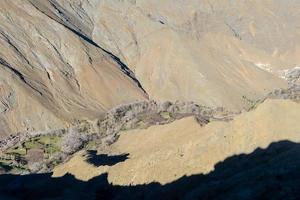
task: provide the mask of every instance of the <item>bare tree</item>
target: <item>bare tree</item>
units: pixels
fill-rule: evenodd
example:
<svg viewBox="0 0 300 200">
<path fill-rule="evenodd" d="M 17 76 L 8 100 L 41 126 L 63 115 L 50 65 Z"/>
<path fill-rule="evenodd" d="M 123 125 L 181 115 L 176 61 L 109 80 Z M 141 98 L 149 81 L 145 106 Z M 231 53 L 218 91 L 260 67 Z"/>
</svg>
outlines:
<svg viewBox="0 0 300 200">
<path fill-rule="evenodd" d="M 63 137 L 61 145 L 62 149 L 63 152 L 67 154 L 72 154 L 79 150 L 83 145 L 84 143 L 84 139 L 79 132 L 80 131 L 76 128 L 71 128 L 67 131 L 69 132 Z"/>
</svg>

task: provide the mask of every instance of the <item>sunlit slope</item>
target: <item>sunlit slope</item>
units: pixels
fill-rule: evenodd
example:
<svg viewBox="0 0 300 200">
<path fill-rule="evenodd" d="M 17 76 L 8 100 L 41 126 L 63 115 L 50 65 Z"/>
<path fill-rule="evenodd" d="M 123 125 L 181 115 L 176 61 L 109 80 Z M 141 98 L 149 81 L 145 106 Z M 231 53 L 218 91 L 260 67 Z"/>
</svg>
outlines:
<svg viewBox="0 0 300 200">
<path fill-rule="evenodd" d="M 108 172 L 108 178 L 111 183 L 119 185 L 140 184 L 154 182 L 167 183 L 176 180 L 185 175 L 207 173 L 213 170 L 215 164 L 222 161 L 228 157 L 244 153 L 251 153 L 257 148 L 266 148 L 270 143 L 282 140 L 289 140 L 295 142 L 300 142 L 300 127 L 299 123 L 300 117 L 300 105 L 294 102 L 287 100 L 267 100 L 254 110 L 237 116 L 233 121 L 227 122 L 212 122 L 204 127 L 200 127 L 198 123 L 192 118 L 185 118 L 167 125 L 153 126 L 144 130 L 135 130 L 123 132 L 117 142 L 113 144 L 110 151 L 114 154 L 119 154 L 128 153 L 130 158 L 111 167 L 105 166 L 96 167 L 89 164 L 89 171 L 93 176 L 86 176 L 86 167 L 85 158 L 80 154 L 76 155 L 71 161 L 58 167 L 54 171 L 54 176 L 60 176 L 68 172 L 74 174 L 78 179 L 87 180 L 104 172 Z"/>
<path fill-rule="evenodd" d="M 5 0 L 0 2 L 0 118 L 1 123 L 0 136 L 28 130 L 29 131 L 42 130 L 64 126 L 76 119 L 99 117 L 105 111 L 117 105 L 148 98 L 142 89 L 129 77 L 121 71 L 120 64 L 107 53 L 50 18 L 38 10 L 27 1 L 9 1 Z"/>
<path fill-rule="evenodd" d="M 273 0 L 261 1 L 257 0 L 253 1 L 207 1 L 192 0 L 187 2 L 166 0 L 162 2 L 157 0 L 121 1 L 112 0 L 107 1 L 83 1 L 71 4 L 64 0 L 59 5 L 65 9 L 59 11 L 75 16 L 79 11 L 83 17 L 78 23 L 90 27 L 81 33 L 90 37 L 99 44 L 120 57 L 133 70 L 151 98 L 158 100 L 188 100 L 212 106 L 224 106 L 234 109 L 240 109 L 248 105 L 241 96 L 245 96 L 249 99 L 255 99 L 273 89 L 280 87 L 285 87 L 284 81 L 279 78 L 285 69 L 295 68 L 300 62 L 298 54 L 300 49 L 299 28 L 300 17 L 298 12 L 299 2 L 295 1 L 279 1 Z M 56 18 L 62 18 L 57 13 Z"/>
</svg>

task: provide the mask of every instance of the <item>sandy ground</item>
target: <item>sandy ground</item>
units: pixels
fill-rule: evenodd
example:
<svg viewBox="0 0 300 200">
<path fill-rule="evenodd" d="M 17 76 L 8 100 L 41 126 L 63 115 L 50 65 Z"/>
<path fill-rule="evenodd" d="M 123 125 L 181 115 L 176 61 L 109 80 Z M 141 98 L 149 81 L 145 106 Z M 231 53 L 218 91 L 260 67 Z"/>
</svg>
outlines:
<svg viewBox="0 0 300 200">
<path fill-rule="evenodd" d="M 296 142 L 300 142 L 300 105 L 294 102 L 287 100 L 267 100 L 256 109 L 238 116 L 233 121 L 227 122 L 212 122 L 204 127 L 200 127 L 194 119 L 190 117 L 179 120 L 167 125 L 153 126 L 144 130 L 135 130 L 123 132 L 117 142 L 111 146 L 111 150 L 115 155 L 129 153 L 129 159 L 110 167 L 106 166 L 95 167 L 90 164 L 86 163 L 85 158 L 82 151 L 76 155 L 67 163 L 57 167 L 54 171 L 54 176 L 61 176 L 67 173 L 74 174 L 78 179 L 87 180 L 108 171 L 108 178 L 111 183 L 118 185 L 140 184 L 153 182 L 168 183 L 173 181 L 185 175 L 207 173 L 213 170 L 215 165 L 230 156 L 245 153 L 251 153 L 257 148 L 266 148 L 270 143 L 285 140 Z"/>
</svg>

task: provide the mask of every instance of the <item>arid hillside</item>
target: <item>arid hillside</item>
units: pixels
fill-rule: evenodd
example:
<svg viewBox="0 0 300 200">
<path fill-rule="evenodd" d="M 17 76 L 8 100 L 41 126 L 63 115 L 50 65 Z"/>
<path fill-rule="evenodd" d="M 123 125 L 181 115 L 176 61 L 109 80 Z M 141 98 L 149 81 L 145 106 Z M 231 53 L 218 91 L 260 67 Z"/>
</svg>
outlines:
<svg viewBox="0 0 300 200">
<path fill-rule="evenodd" d="M 250 111 L 237 115 L 232 121 L 213 120 L 202 127 L 194 117 L 187 117 L 168 124 L 151 126 L 146 128 L 122 131 L 117 141 L 107 146 L 99 146 L 96 150 L 92 150 L 87 147 L 71 156 L 68 160 L 54 168 L 53 172 L 49 173 L 27 174 L 21 176 L 17 174 L 6 174 L 0 176 L 0 198 L 10 198 L 41 199 L 45 198 L 68 199 L 190 199 L 292 199 L 300 197 L 299 188 L 299 167 L 300 137 L 299 133 L 300 107 L 298 102 L 287 99 L 266 99 Z"/>
<path fill-rule="evenodd" d="M 224 106 L 234 109 L 240 109 L 247 106 L 242 96 L 252 100 L 273 89 L 286 86 L 283 79 L 286 70 L 297 67 L 300 61 L 298 55 L 300 47 L 299 32 L 299 13 L 297 9 L 300 5 L 298 1 L 262 1 L 256 0 L 252 1 L 210 0 L 201 1 L 197 0 L 181 1 L 168 0 L 164 1 L 154 0 L 121 1 L 113 0 L 102 1 L 52 1 L 36 4 L 38 8 L 53 18 L 71 28 L 79 27 L 76 30 L 119 57 L 134 73 L 152 99 L 159 100 L 172 100 L 192 101 L 211 106 Z"/>
<path fill-rule="evenodd" d="M 147 99 L 148 97 L 157 101 L 193 101 L 199 104 L 213 107 L 222 106 L 235 111 L 247 108 L 257 99 L 276 88 L 283 88 L 287 86 L 286 75 L 290 69 L 298 69 L 299 55 L 299 2 L 290 0 L 244 1 L 235 2 L 228 0 L 221 1 L 211 0 L 200 1 L 196 0 L 183 1 L 133 0 L 118 1 L 114 0 L 78 0 L 74 1 L 40 0 L 11 1 L 3 0 L 1 4 L 0 41 L 0 100 L 1 137 L 18 132 L 45 130 L 67 126 L 78 119 L 97 119 L 106 111 L 118 105 Z"/>
<path fill-rule="evenodd" d="M 108 181 L 116 185 L 127 185 L 147 184 L 153 182 L 157 182 L 164 184 L 172 182 L 184 176 L 188 176 L 196 174 L 206 174 L 214 170 L 215 165 L 229 157 L 236 155 L 252 153 L 255 149 L 259 148 L 266 149 L 271 143 L 286 140 L 298 143 L 300 140 L 300 126 L 298 122 L 300 119 L 300 104 L 288 100 L 267 100 L 254 110 L 235 117 L 233 121 L 227 122 L 213 121 L 202 128 L 193 117 L 182 119 L 166 125 L 153 126 L 146 129 L 128 131 L 120 133 L 120 137 L 117 142 L 110 146 L 106 151 L 111 155 L 127 155 L 124 160 L 110 167 L 110 165 L 98 166 L 88 162 L 84 152 L 80 152 L 76 155 L 68 162 L 54 169 L 54 177 L 61 176 L 67 173 L 71 173 L 78 179 L 86 181 L 91 179 L 104 173 L 108 173 Z M 99 154 L 106 153 L 100 151 Z"/>
<path fill-rule="evenodd" d="M 147 99 L 147 95 L 134 77 L 128 70 L 125 65 L 114 56 L 53 20 L 38 10 L 27 1 L 0 1 L 0 8 L 0 101 L 0 138 L 8 134 L 25 131 L 36 131 L 63 127 L 68 123 L 78 119 L 95 119 L 114 106 L 135 101 Z"/>
<path fill-rule="evenodd" d="M 300 1 L 295 0 L 0 0 L 0 199 L 165 199 L 223 199 L 275 199 L 300 199 L 300 9 Z"/>
</svg>

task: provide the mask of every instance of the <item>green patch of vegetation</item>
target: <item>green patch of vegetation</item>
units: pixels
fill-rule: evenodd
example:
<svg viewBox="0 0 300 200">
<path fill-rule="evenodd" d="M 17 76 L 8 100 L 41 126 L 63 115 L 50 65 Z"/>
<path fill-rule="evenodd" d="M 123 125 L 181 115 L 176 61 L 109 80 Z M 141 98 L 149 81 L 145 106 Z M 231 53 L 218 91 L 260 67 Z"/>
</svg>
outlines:
<svg viewBox="0 0 300 200">
<path fill-rule="evenodd" d="M 19 174 L 25 172 L 29 172 L 29 171 L 28 167 L 19 165 L 17 166 L 11 166 L 12 168 L 10 172 L 14 174 Z"/>
<path fill-rule="evenodd" d="M 243 95 L 242 98 L 249 106 L 251 108 L 255 106 L 257 102 L 257 101 L 249 99 L 247 96 Z"/>
<path fill-rule="evenodd" d="M 37 142 L 33 139 L 30 139 L 30 140 L 23 143 L 22 144 L 23 147 L 27 149 L 42 148 L 42 144 L 41 144 Z"/>
<path fill-rule="evenodd" d="M 146 128 L 147 127 L 147 123 L 142 120 L 140 120 L 137 124 L 137 128 Z"/>
<path fill-rule="evenodd" d="M 97 145 L 97 141 L 90 141 L 85 145 L 85 149 L 89 150 L 94 149 Z"/>
<path fill-rule="evenodd" d="M 120 131 L 124 131 L 128 130 L 128 127 L 125 125 L 127 124 L 123 125 L 120 129 Z"/>
<path fill-rule="evenodd" d="M 3 155 L 0 159 L 0 168 L 4 169 L 5 171 L 6 172 L 15 173 L 19 174 L 24 172 L 28 172 L 28 169 L 26 165 L 22 165 L 21 163 L 16 162 L 16 160 L 22 158 L 20 155 L 15 153 L 11 153 L 11 160 L 7 158 L 10 157 L 10 156 L 6 156 L 6 158 L 3 157 Z"/>
<path fill-rule="evenodd" d="M 170 113 L 165 111 L 163 112 L 161 112 L 159 113 L 161 117 L 163 117 L 165 119 L 170 119 L 171 117 Z"/>
<path fill-rule="evenodd" d="M 38 138 L 38 141 L 44 144 L 58 144 L 60 141 L 61 137 L 57 136 L 42 136 Z"/>
<path fill-rule="evenodd" d="M 9 166 L 11 165 L 11 161 L 5 160 L 0 160 L 0 166 L 4 168 L 4 167 Z"/>
<path fill-rule="evenodd" d="M 24 148 L 20 145 L 13 147 L 7 150 L 6 153 L 7 154 L 17 154 L 21 156 L 24 155 L 26 155 L 26 149 Z"/>
<path fill-rule="evenodd" d="M 8 165 L 13 167 L 10 171 L 11 172 L 20 172 L 27 171 L 29 170 L 27 164 L 27 154 L 29 150 L 36 149 L 42 149 L 44 152 L 44 156 L 45 162 L 50 159 L 51 161 L 53 155 L 61 150 L 61 144 L 60 146 L 61 137 L 57 136 L 40 136 L 38 137 L 30 138 L 30 139 L 22 143 L 8 149 L 0 158 L 0 165 L 2 161 L 2 163 L 5 164 L 10 164 Z"/>
<path fill-rule="evenodd" d="M 43 146 L 42 148 L 44 149 L 45 153 L 50 154 L 56 153 L 56 152 L 60 151 L 60 143 L 61 137 L 55 136 L 42 136 L 37 139 L 37 142 Z"/>
<path fill-rule="evenodd" d="M 55 153 L 60 151 L 60 147 L 58 147 L 54 145 L 48 145 L 44 148 L 44 152 L 47 154 L 51 155 Z"/>
<path fill-rule="evenodd" d="M 61 163 L 61 161 L 57 160 L 50 160 L 50 161 L 47 165 L 49 166 L 47 167 L 53 168 Z"/>
</svg>

